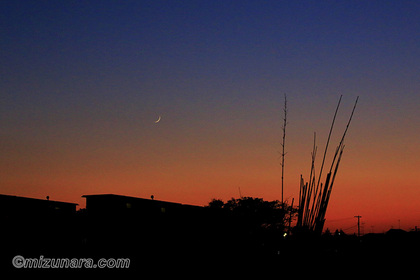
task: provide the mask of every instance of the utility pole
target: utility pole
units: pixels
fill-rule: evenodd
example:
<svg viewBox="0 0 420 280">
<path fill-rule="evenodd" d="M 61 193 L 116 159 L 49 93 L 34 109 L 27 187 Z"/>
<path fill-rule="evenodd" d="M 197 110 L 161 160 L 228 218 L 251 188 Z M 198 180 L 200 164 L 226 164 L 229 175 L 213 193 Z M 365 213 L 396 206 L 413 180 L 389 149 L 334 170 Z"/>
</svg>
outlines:
<svg viewBox="0 0 420 280">
<path fill-rule="evenodd" d="M 358 236 L 360 239 L 360 218 L 363 216 L 358 215 L 357 216 L 353 216 L 358 219 Z"/>
</svg>

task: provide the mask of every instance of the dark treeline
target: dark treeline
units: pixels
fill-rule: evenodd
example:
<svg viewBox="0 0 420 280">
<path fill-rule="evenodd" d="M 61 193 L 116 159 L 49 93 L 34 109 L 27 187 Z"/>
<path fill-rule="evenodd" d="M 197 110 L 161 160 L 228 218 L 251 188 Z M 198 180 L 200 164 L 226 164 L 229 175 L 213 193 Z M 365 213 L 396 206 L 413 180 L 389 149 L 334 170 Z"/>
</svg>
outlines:
<svg viewBox="0 0 420 280">
<path fill-rule="evenodd" d="M 219 242 L 220 245 L 235 248 L 236 252 L 241 252 L 237 255 L 252 257 L 275 257 L 281 255 L 282 245 L 288 233 L 290 233 L 292 222 L 297 212 L 297 209 L 277 201 L 266 201 L 260 198 L 244 197 L 236 199 L 234 197 L 225 203 L 221 200 L 214 199 L 208 204 L 209 213 L 212 218 L 213 228 L 220 231 L 216 236 L 226 242 Z"/>
<path fill-rule="evenodd" d="M 212 270 L 262 268 L 274 271 L 283 268 L 322 263 L 334 263 L 350 265 L 361 260 L 387 260 L 402 259 L 417 252 L 420 247 L 419 232 L 391 231 L 385 234 L 369 234 L 359 238 L 355 235 L 347 235 L 343 232 L 326 233 L 321 235 L 305 234 L 295 229 L 297 208 L 277 201 L 266 201 L 260 198 L 245 197 L 233 198 L 226 202 L 214 198 L 207 206 L 202 207 L 112 195 L 98 197 L 103 200 L 96 202 L 92 200 L 89 207 L 80 210 L 71 215 L 47 213 L 41 215 L 34 213 L 15 214 L 11 213 L 2 217 L 1 245 L 1 266 L 11 267 L 11 259 L 16 255 L 27 257 L 54 257 L 67 258 L 80 257 L 97 259 L 104 258 L 131 258 L 130 270 L 143 270 L 147 268 L 175 267 L 180 271 L 188 271 L 192 266 Z"/>
<path fill-rule="evenodd" d="M 297 209 L 287 205 L 287 203 L 283 204 L 277 200 L 273 201 L 265 201 L 261 198 L 242 197 L 238 199 L 233 198 L 225 203 L 222 200 L 214 199 L 208 204 L 208 208 L 221 211 L 225 216 L 237 220 L 241 225 L 246 227 L 250 230 L 269 230 L 279 232 L 284 232 L 289 230 L 291 226 L 291 222 L 294 218 L 297 212 Z"/>
</svg>

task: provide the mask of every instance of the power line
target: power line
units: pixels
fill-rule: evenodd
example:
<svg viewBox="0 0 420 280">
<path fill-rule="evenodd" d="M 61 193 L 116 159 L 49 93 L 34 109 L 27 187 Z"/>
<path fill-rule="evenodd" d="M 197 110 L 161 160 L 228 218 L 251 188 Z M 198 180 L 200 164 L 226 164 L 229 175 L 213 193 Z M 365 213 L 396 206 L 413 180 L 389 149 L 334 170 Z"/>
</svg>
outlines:
<svg viewBox="0 0 420 280">
<path fill-rule="evenodd" d="M 328 219 L 324 222 L 326 223 L 337 222 L 347 220 L 353 219 L 355 217 L 347 217 L 345 218 L 334 219 L 332 220 Z"/>
<path fill-rule="evenodd" d="M 344 231 L 348 231 L 346 230 L 352 229 L 356 227 L 357 227 L 357 225 L 353 225 L 355 226 L 352 226 L 348 228 L 342 229 Z"/>
</svg>

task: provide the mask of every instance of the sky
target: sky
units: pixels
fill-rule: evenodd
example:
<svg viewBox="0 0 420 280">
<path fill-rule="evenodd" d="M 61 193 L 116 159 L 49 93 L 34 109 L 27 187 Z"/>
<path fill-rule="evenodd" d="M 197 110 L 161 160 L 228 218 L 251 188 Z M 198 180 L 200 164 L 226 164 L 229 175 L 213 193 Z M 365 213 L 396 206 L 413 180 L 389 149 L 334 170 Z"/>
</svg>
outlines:
<svg viewBox="0 0 420 280">
<path fill-rule="evenodd" d="M 334 111 L 339 98 L 343 95 L 327 156 L 328 164 L 343 132 L 357 96 L 359 101 L 345 141 L 345 148 L 330 200 L 325 227 L 346 229 L 350 233 L 357 231 L 355 215 L 362 215 L 363 233 L 384 231 L 392 227 L 408 230 L 420 225 L 420 112 L 420 2 L 414 1 L 155 1 L 0 1 L 0 193 L 73 202 L 85 207 L 82 195 L 108 193 L 149 198 L 204 206 L 215 197 L 226 201 L 240 194 L 270 200 L 281 200 L 281 172 L 280 159 L 284 94 L 287 96 L 287 117 L 284 198 L 298 202 L 300 174 L 307 180 L 309 175 L 314 131 L 317 135 L 318 157 L 316 163 L 319 168 Z"/>
</svg>

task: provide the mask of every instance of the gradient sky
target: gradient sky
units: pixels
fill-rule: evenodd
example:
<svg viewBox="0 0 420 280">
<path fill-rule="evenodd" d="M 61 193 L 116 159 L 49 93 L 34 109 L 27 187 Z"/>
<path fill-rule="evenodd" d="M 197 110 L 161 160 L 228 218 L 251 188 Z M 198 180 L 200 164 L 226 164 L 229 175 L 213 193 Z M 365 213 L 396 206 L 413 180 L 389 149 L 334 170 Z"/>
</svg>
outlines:
<svg viewBox="0 0 420 280">
<path fill-rule="evenodd" d="M 281 168 L 279 164 L 283 94 L 287 94 L 289 111 L 286 143 L 285 198 L 298 200 L 300 173 L 307 179 L 310 168 L 313 132 L 317 132 L 319 155 L 323 152 L 330 123 L 340 94 L 343 98 L 330 147 L 329 161 L 343 131 L 357 95 L 361 97 L 346 139 L 346 146 L 328 208 L 326 227 L 347 229 L 352 234 L 357 221 L 353 216 L 361 214 L 365 233 L 372 231 L 380 232 L 391 227 L 409 229 L 420 225 L 420 1 L 148 1 L 0 1 L 0 193 L 73 202 L 85 205 L 83 194 L 111 193 L 149 198 L 152 193 L 156 199 L 200 205 L 206 204 L 213 198 L 228 199 L 239 196 L 239 187 L 244 196 L 262 197 L 266 200 L 280 199 Z M 163 119 L 157 124 L 153 123 L 160 114 Z"/>
</svg>

